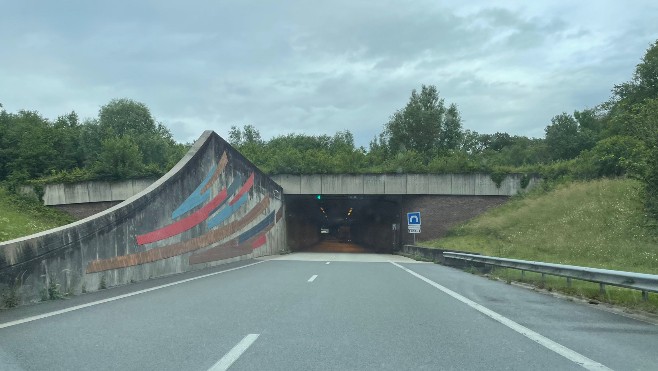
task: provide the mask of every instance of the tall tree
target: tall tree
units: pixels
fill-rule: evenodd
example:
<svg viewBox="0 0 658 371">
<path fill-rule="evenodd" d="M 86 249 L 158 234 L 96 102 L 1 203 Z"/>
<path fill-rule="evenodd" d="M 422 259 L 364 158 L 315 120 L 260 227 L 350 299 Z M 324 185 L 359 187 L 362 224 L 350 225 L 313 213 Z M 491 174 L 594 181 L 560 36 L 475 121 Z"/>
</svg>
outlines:
<svg viewBox="0 0 658 371">
<path fill-rule="evenodd" d="M 463 137 L 461 116 L 456 104 L 452 103 L 449 107 L 445 114 L 442 130 L 439 135 L 439 147 L 444 151 L 458 150 Z"/>
<path fill-rule="evenodd" d="M 53 124 L 53 136 L 54 146 L 58 149 L 59 153 L 55 162 L 57 170 L 71 170 L 75 168 L 82 168 L 84 164 L 83 157 L 83 152 L 81 148 L 80 141 L 81 128 L 78 116 L 74 111 L 65 115 L 59 116 Z"/>
<path fill-rule="evenodd" d="M 406 106 L 401 110 L 396 111 L 385 127 L 385 134 L 390 149 L 394 154 L 407 150 L 411 150 L 423 155 L 428 159 L 437 151 L 442 130 L 444 115 L 446 110 L 444 102 L 435 86 L 428 86 L 422 85 L 420 93 L 414 89 Z"/>
<path fill-rule="evenodd" d="M 114 99 L 100 109 L 99 114 L 98 122 L 106 137 L 131 135 L 149 133 L 153 134 L 157 133 L 157 129 L 156 123 L 148 108 L 145 104 L 129 99 L 123 98 L 121 99 Z"/>
<path fill-rule="evenodd" d="M 146 167 L 156 172 L 165 172 L 172 162 L 172 155 L 178 154 L 180 150 L 176 148 L 176 144 L 170 131 L 162 124 L 156 122 L 147 106 L 142 103 L 123 98 L 124 99 L 114 99 L 99 109 L 98 128 L 90 131 L 97 131 L 100 136 L 100 143 L 119 138 L 129 137 L 133 144 L 137 146 L 139 157 L 139 163 L 144 166 L 133 166 L 131 171 L 122 173 L 135 173 L 134 169 Z M 132 145 L 116 145 L 112 143 L 113 152 L 121 150 L 132 150 Z M 135 153 L 130 153 L 129 157 L 133 157 Z"/>
<path fill-rule="evenodd" d="M 546 137 L 546 143 L 551 159 L 556 160 L 563 160 L 575 158 L 580 152 L 587 148 L 588 144 L 588 139 L 581 131 L 577 120 L 572 116 L 566 113 L 554 116 L 551 120 L 551 124 L 545 128 Z"/>
<path fill-rule="evenodd" d="M 614 95 L 617 100 L 626 104 L 632 105 L 637 103 L 641 103 L 644 100 L 658 97 L 658 40 L 650 45 L 642 59 L 641 63 L 637 65 L 631 81 L 616 85 L 613 90 Z"/>
</svg>

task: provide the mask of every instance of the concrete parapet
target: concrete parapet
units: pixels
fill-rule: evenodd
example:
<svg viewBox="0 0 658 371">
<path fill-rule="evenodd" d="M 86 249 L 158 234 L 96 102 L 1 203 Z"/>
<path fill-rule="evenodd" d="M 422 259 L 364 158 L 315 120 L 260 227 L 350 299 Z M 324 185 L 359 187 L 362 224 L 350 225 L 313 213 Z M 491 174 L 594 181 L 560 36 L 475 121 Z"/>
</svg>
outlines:
<svg viewBox="0 0 658 371">
<path fill-rule="evenodd" d="M 521 184 L 523 174 L 509 174 L 497 185 L 490 174 L 472 173 L 474 174 L 364 174 L 358 175 L 336 174 L 294 175 L 276 175 L 271 178 L 281 186 L 286 194 L 301 194 L 352 195 L 364 194 L 369 195 L 458 195 L 481 196 L 512 196 L 532 188 L 541 180 L 537 177 L 530 177 L 528 184 L 524 189 Z"/>
</svg>

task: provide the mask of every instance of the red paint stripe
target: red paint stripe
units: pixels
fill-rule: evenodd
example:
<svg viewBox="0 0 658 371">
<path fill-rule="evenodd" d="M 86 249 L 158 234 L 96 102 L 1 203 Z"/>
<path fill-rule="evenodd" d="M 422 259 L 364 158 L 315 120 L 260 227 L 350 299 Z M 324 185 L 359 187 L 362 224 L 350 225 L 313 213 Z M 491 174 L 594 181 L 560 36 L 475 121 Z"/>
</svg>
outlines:
<svg viewBox="0 0 658 371">
<path fill-rule="evenodd" d="M 236 202 L 248 191 L 253 187 L 254 181 L 254 173 L 252 173 L 250 177 L 248 179 L 243 185 L 233 198 L 229 203 L 229 205 L 233 205 Z"/>
<path fill-rule="evenodd" d="M 227 192 L 225 188 L 214 198 L 200 209 L 186 217 L 174 223 L 168 225 L 160 229 L 141 235 L 137 235 L 137 245 L 143 245 L 165 239 L 179 234 L 190 229 L 206 220 L 210 214 L 210 212 L 227 199 Z"/>
<path fill-rule="evenodd" d="M 267 242 L 266 234 L 263 234 L 258 237 L 252 242 L 252 248 L 255 249 L 263 245 Z"/>
</svg>

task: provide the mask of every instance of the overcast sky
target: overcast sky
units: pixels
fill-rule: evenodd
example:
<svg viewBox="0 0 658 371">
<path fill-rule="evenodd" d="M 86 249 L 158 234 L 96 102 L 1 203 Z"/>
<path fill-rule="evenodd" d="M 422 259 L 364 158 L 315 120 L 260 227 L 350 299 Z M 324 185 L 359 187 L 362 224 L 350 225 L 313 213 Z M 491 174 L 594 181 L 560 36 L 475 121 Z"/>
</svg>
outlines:
<svg viewBox="0 0 658 371">
<path fill-rule="evenodd" d="M 178 141 L 193 141 L 207 128 L 226 136 L 231 125 L 253 124 L 265 138 L 287 133 L 330 134 L 347 129 L 354 133 L 357 144 L 367 146 L 395 111 L 404 107 L 412 91 L 424 84 L 437 86 L 445 102 L 458 104 L 465 128 L 484 133 L 503 132 L 540 138 L 553 115 L 594 106 L 608 99 L 612 85 L 629 80 L 646 49 L 658 38 L 658 1 L 455 1 L 423 0 L 401 1 L 376 0 L 288 1 L 91 1 L 60 1 L 0 0 L 0 101 L 7 111 L 36 110 L 51 120 L 74 109 L 82 118 L 96 118 L 99 108 L 114 98 L 130 98 L 147 104 L 156 119 L 168 126 Z"/>
</svg>

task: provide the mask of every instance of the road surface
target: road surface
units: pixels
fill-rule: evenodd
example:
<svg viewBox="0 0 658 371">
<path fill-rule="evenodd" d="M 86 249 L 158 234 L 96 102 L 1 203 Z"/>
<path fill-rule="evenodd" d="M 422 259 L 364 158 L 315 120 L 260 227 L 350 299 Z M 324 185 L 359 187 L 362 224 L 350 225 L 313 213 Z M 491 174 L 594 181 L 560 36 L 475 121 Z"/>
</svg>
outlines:
<svg viewBox="0 0 658 371">
<path fill-rule="evenodd" d="M 658 326 L 598 309 L 594 306 L 572 302 L 435 264 L 415 262 L 398 256 L 369 254 L 299 253 L 262 260 L 252 260 L 79 296 L 68 300 L 44 303 L 0 312 L 0 370 L 7 370 L 253 370 L 580 370 L 585 369 L 658 370 Z"/>
</svg>

